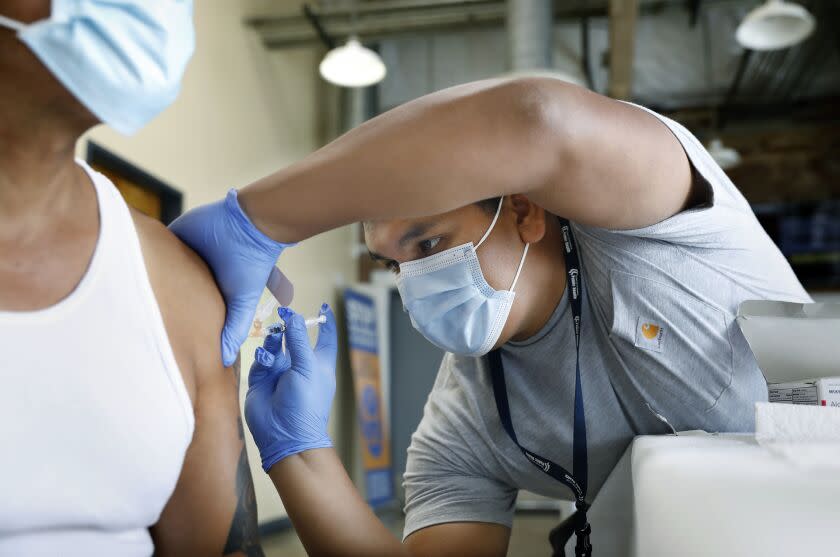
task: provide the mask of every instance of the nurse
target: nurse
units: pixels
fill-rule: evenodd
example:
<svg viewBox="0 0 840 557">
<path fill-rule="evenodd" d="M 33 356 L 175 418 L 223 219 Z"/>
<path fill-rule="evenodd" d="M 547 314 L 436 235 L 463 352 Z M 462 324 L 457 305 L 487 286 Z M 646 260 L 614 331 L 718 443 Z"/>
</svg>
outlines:
<svg viewBox="0 0 840 557">
<path fill-rule="evenodd" d="M 690 132 L 677 123 L 641 107 L 610 99 L 558 80 L 533 78 L 468 84 L 423 97 L 375 118 L 297 163 L 176 221 L 172 230 L 209 262 L 228 305 L 222 356 L 231 362 L 244 338 L 267 277 L 282 249 L 330 228 L 362 220 L 370 253 L 396 273 L 399 292 L 414 325 L 426 338 L 447 351 L 408 454 L 404 545 L 392 538 L 359 498 L 331 448 L 325 428 L 334 388 L 334 325 L 322 325 L 323 340 L 313 352 L 305 341 L 305 327 L 289 313 L 289 357 L 279 351 L 279 339 L 270 337 L 257 353 L 245 414 L 269 472 L 307 549 L 314 554 L 403 555 L 504 555 L 507 546 L 517 489 L 576 501 L 577 513 L 550 535 L 557 555 L 574 534 L 575 554 L 588 555 L 598 538 L 585 517 L 588 506 L 633 436 L 677 430 L 752 431 L 754 401 L 767 399 L 766 384 L 733 318 L 743 299 L 810 300 L 784 258 L 763 231 L 743 196 Z"/>
</svg>

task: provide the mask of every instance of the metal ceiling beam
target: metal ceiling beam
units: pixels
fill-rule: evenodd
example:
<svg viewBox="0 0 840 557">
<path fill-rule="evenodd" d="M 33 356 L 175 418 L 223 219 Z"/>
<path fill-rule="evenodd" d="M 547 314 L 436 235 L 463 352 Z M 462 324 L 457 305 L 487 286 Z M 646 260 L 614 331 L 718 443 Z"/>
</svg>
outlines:
<svg viewBox="0 0 840 557">
<path fill-rule="evenodd" d="M 376 40 L 402 34 L 430 32 L 444 30 L 465 30 L 490 26 L 501 27 L 505 22 L 507 9 L 505 0 L 371 0 L 357 3 L 358 8 L 356 21 L 352 21 L 352 11 L 347 7 L 326 7 L 310 6 L 311 14 L 331 37 L 344 37 L 355 34 L 367 40 Z M 307 19 L 299 15 L 248 17 L 244 23 L 257 30 L 267 47 L 278 48 L 309 44 L 318 40 L 318 36 Z M 553 3 L 554 20 L 574 19 L 585 17 L 602 17 L 607 15 L 607 0 L 566 0 Z"/>
<path fill-rule="evenodd" d="M 609 63 L 609 75 L 608 94 L 612 97 L 618 99 L 626 99 L 630 97 L 632 87 L 634 48 L 637 22 L 639 10 L 639 0 L 609 0 L 609 38 L 610 42 Z"/>
<path fill-rule="evenodd" d="M 728 90 L 724 98 L 721 108 L 718 123 L 719 128 L 724 128 L 728 122 L 728 117 L 726 109 L 733 105 L 747 68 L 754 51 L 745 49 L 739 59 L 739 63 Z"/>
<path fill-rule="evenodd" d="M 328 50 L 335 48 L 335 41 L 325 30 L 318 16 L 314 14 L 311 8 L 308 4 L 304 4 L 302 8 L 303 15 L 307 19 L 318 37 Z"/>
<path fill-rule="evenodd" d="M 466 31 L 481 27 L 503 27 L 507 13 L 505 0 L 366 0 L 352 4 L 319 5 L 317 1 L 310 5 L 311 12 L 330 36 L 340 41 L 351 34 L 355 34 L 366 40 L 372 41 L 409 33 L 422 33 L 446 30 Z M 281 48 L 314 44 L 320 39 L 304 15 L 287 13 L 283 15 L 263 15 L 245 18 L 244 23 L 257 31 L 268 48 Z M 579 20 L 585 17 L 590 18 L 607 17 L 609 4 L 619 0 L 553 0 L 553 15 L 555 21 Z M 667 6 L 685 6 L 685 0 L 626 0 L 618 3 L 629 3 L 635 6 L 640 14 L 657 13 Z M 703 0 L 707 2 L 728 2 L 733 0 Z M 358 19 L 353 22 L 354 9 Z"/>
<path fill-rule="evenodd" d="M 319 20 L 333 37 L 344 37 L 354 34 L 368 40 L 375 40 L 407 33 L 433 31 L 445 29 L 458 29 L 486 25 L 502 25 L 506 11 L 504 4 L 500 2 L 474 4 L 468 7 L 458 6 L 443 6 L 430 9 L 413 11 L 409 17 L 405 12 L 391 10 L 365 15 L 360 13 L 356 22 L 351 21 L 350 16 L 318 15 Z M 247 22 L 257 30 L 268 48 L 280 48 L 312 43 L 317 40 L 317 36 L 309 24 L 296 17 L 281 17 L 268 19 L 252 20 Z"/>
<path fill-rule="evenodd" d="M 584 16 L 581 20 L 581 62 L 582 68 L 585 78 L 586 86 L 594 92 L 595 88 L 592 70 L 590 62 L 590 33 L 589 18 Z"/>
<path fill-rule="evenodd" d="M 346 16 L 350 11 L 359 14 L 365 14 L 402 11 L 457 6 L 466 6 L 493 3 L 497 0 L 367 0 L 360 2 L 356 2 L 349 7 L 346 3 L 342 5 L 325 5 L 317 9 L 319 16 Z"/>
</svg>

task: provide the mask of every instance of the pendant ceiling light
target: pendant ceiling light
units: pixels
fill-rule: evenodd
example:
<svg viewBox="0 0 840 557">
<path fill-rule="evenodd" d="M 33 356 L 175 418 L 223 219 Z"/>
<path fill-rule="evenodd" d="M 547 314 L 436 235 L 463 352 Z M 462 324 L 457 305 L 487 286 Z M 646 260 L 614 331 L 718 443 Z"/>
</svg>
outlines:
<svg viewBox="0 0 840 557">
<path fill-rule="evenodd" d="M 727 147 L 723 144 L 722 140 L 718 138 L 714 138 L 710 142 L 707 150 L 712 157 L 722 170 L 734 167 L 740 163 L 741 159 L 740 155 L 737 150 Z"/>
<path fill-rule="evenodd" d="M 767 0 L 767 2 L 752 10 L 744 19 L 736 30 L 736 41 L 745 48 L 753 50 L 776 50 L 790 47 L 799 43 L 804 40 L 813 32 L 815 25 L 814 17 L 802 5 L 782 0 Z"/>
<path fill-rule="evenodd" d="M 386 67 L 380 56 L 375 52 L 363 46 L 355 36 L 351 36 L 345 45 L 335 48 L 328 52 L 320 64 L 319 69 L 321 76 L 329 82 L 339 86 L 348 87 L 367 87 L 383 80 L 387 72 Z"/>
</svg>

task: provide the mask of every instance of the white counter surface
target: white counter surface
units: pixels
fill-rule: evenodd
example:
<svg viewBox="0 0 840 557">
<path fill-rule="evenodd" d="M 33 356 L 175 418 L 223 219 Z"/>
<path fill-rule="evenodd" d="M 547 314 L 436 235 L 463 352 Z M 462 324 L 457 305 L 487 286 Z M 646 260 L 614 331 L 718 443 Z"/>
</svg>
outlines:
<svg viewBox="0 0 840 557">
<path fill-rule="evenodd" d="M 710 434 L 703 432 L 685 432 L 675 436 L 641 436 L 636 438 L 594 501 L 590 514 L 593 531 L 593 555 L 597 557 L 620 556 L 654 557 L 829 556 L 840 556 L 840 462 L 835 469 L 802 469 L 795 463 L 774 454 L 758 445 L 752 434 Z M 567 555 L 573 555 L 573 539 L 567 547 Z"/>
</svg>

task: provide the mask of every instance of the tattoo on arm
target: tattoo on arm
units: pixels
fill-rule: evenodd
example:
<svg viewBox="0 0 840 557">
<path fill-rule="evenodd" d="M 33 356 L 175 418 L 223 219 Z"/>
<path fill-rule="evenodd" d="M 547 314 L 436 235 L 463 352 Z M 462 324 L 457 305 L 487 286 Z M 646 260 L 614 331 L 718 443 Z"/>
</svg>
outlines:
<svg viewBox="0 0 840 557">
<path fill-rule="evenodd" d="M 249 557 L 264 557 L 260 544 L 257 522 L 257 510 L 254 490 L 246 453 L 244 447 L 238 464 L 237 477 L 237 484 L 238 500 L 237 505 L 224 549 L 223 554 L 228 555 L 234 554 Z"/>
<path fill-rule="evenodd" d="M 237 503 L 226 543 L 222 555 L 241 555 L 245 557 L 265 557 L 260 545 L 257 518 L 257 509 L 254 488 L 246 451 L 244 444 L 244 430 L 240 414 L 238 418 L 238 429 L 240 438 L 243 442 L 243 446 L 237 466 L 236 483 L 235 489 L 238 496 Z M 238 358 L 233 367 L 236 392 L 238 398 L 239 388 L 240 363 Z"/>
</svg>

